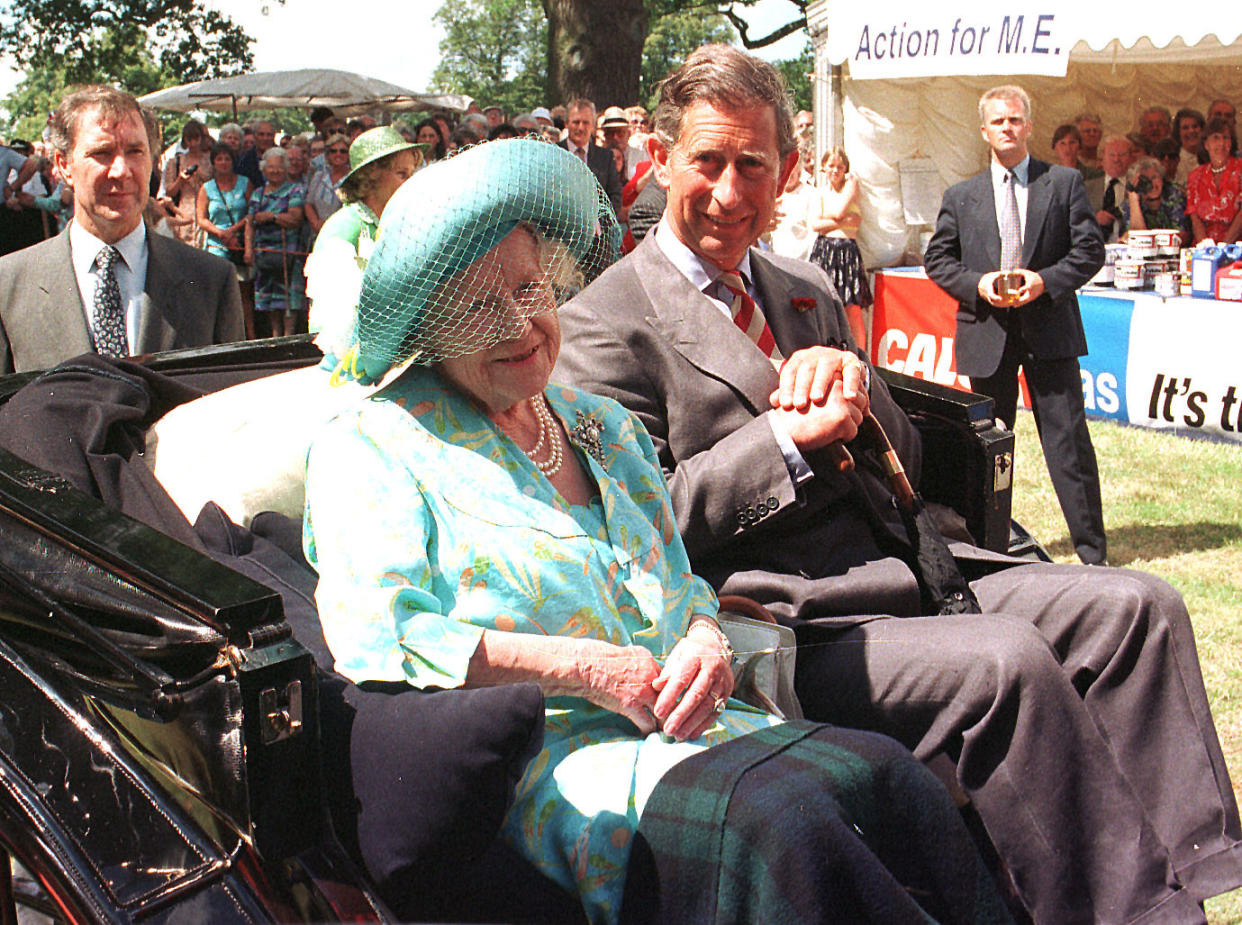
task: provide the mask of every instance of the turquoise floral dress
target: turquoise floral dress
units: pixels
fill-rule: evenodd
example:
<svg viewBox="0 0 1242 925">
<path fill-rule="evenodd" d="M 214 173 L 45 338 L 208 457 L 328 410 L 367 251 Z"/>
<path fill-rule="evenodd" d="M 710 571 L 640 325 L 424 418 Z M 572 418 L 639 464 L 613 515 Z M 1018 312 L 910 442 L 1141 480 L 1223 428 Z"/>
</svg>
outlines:
<svg viewBox="0 0 1242 925">
<path fill-rule="evenodd" d="M 710 586 L 692 575 L 651 441 L 639 422 L 613 401 L 552 384 L 545 393 L 600 493 L 589 506 L 569 505 L 522 451 L 471 403 L 429 369 L 414 367 L 369 400 L 334 419 L 313 443 L 308 460 L 304 548 L 320 576 L 316 599 L 326 637 L 339 671 L 354 680 L 403 680 L 417 687 L 460 687 L 484 629 L 596 639 L 646 647 L 662 662 L 695 614 L 714 614 L 718 606 Z M 657 733 L 642 737 L 628 720 L 579 698 L 553 696 L 547 700 L 545 746 L 525 771 L 502 835 L 553 880 L 579 893 L 591 922 L 614 921 L 618 915 L 632 834 L 653 787 L 667 769 L 699 749 L 778 722 L 734 700 L 702 738 L 678 744 Z"/>
</svg>

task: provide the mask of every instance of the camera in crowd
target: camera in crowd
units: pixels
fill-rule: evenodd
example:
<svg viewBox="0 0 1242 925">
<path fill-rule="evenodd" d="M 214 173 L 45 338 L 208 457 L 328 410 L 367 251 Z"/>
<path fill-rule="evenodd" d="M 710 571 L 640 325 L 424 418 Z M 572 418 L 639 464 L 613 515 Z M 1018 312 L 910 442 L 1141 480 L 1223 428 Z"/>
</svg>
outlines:
<svg viewBox="0 0 1242 925">
<path fill-rule="evenodd" d="M 1148 176 L 1141 175 L 1132 183 L 1127 183 L 1127 191 L 1136 193 L 1142 196 L 1150 193 L 1153 188 L 1153 182 Z"/>
</svg>

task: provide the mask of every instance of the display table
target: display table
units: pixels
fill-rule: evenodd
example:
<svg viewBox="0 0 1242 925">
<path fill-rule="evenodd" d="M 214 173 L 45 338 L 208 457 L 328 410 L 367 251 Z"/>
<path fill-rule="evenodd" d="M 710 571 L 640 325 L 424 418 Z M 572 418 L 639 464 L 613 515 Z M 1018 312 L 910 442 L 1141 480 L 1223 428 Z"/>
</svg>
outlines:
<svg viewBox="0 0 1242 925">
<path fill-rule="evenodd" d="M 1150 291 L 1128 292 L 1104 288 L 1085 288 L 1078 297 L 1090 353 L 1080 361 L 1087 414 L 1185 434 L 1201 434 L 1242 443 L 1242 366 L 1234 352 L 1242 345 L 1242 303 L 1190 298 L 1163 298 Z M 956 388 L 969 388 L 969 379 L 956 373 L 953 353 L 956 302 L 927 278 L 922 268 L 877 270 L 869 353 L 875 364 Z"/>
</svg>

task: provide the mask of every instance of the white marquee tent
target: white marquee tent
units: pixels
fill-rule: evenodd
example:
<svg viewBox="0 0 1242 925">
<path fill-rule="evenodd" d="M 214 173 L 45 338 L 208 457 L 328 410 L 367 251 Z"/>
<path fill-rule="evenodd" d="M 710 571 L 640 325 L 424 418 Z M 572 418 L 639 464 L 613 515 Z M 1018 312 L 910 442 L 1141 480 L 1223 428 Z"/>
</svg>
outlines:
<svg viewBox="0 0 1242 925">
<path fill-rule="evenodd" d="M 1049 159 L 1052 130 L 1085 110 L 1101 115 L 1106 132 L 1130 132 L 1145 107 L 1160 104 L 1174 111 L 1187 105 L 1205 113 L 1212 99 L 1225 98 L 1242 107 L 1242 6 L 1086 4 L 1069 0 L 1047 0 L 1040 6 L 1007 8 L 965 0 L 938 5 L 921 0 L 892 0 L 883 4 L 860 4 L 853 0 L 816 0 L 808 6 L 808 21 L 816 53 L 816 121 L 821 147 L 829 143 L 834 103 L 828 89 L 840 86 L 841 139 L 862 185 L 864 222 L 858 239 L 869 267 L 918 262 L 943 189 L 984 169 L 988 151 L 979 136 L 978 96 L 997 83 L 1019 83 L 1033 100 L 1033 155 Z"/>
</svg>

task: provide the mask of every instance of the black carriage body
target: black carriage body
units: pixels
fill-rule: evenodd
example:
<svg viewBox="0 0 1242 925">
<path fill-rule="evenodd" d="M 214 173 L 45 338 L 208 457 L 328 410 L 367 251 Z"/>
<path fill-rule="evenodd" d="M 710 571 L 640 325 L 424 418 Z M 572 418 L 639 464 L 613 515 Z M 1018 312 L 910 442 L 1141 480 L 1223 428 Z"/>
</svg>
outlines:
<svg viewBox="0 0 1242 925">
<path fill-rule="evenodd" d="M 322 789 L 315 661 L 289 630 L 278 594 L 200 553 L 108 507 L 59 478 L 0 449 L 0 845 L 18 859 L 64 918 L 86 922 L 174 921 L 383 920 L 383 906 L 331 835 Z M 312 356 L 308 347 L 249 348 L 168 355 L 169 366 L 205 370 L 227 384 L 251 376 L 253 360 L 304 365 Z M 6 379 L 0 397 L 6 398 L 31 376 Z M 19 895 L 37 886 L 19 881 L 13 885 Z"/>
<path fill-rule="evenodd" d="M 68 920 L 87 922 L 383 920 L 389 916 L 376 892 L 334 838 L 324 796 L 315 660 L 290 632 L 278 593 L 126 516 L 12 453 L 0 451 L 0 846 L 21 862 Z M 925 437 L 924 496 L 956 508 L 980 546 L 1007 549 L 1013 436 L 992 425 L 990 401 L 884 371 L 898 401 L 912 413 Z M 320 354 L 304 337 L 184 351 L 141 360 L 147 366 L 209 391 L 317 362 Z M 460 920 L 552 921 L 540 909 L 564 910 L 566 897 L 515 874 L 512 859 L 502 859 L 488 877 L 503 896 Z M 0 379 L 0 404 L 35 375 L 21 374 Z M 454 919 L 456 896 L 437 919 Z"/>
<path fill-rule="evenodd" d="M 994 419 L 994 402 L 990 397 L 951 388 L 881 368 L 880 372 L 897 402 L 917 425 L 924 446 L 920 490 L 924 498 L 951 508 L 961 516 L 975 544 L 995 552 L 1022 552 L 1011 545 L 1012 482 L 1015 435 Z"/>
</svg>

